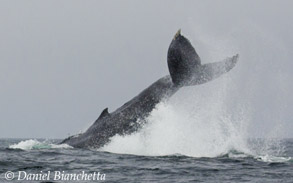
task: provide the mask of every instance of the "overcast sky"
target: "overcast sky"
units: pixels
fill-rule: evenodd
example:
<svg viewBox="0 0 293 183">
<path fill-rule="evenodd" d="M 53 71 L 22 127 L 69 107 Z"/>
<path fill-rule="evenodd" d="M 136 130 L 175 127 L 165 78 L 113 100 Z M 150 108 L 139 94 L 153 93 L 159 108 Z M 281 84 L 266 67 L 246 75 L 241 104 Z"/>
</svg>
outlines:
<svg viewBox="0 0 293 183">
<path fill-rule="evenodd" d="M 293 103 L 293 64 L 292 60 L 293 40 L 293 1 L 248 0 L 242 1 L 227 0 L 223 1 L 159 1 L 155 0 L 151 1 L 72 1 L 22 1 L 0 0 L 0 137 L 19 138 L 64 138 L 88 127 L 99 115 L 104 108 L 109 107 L 110 112 L 119 107 L 160 77 L 168 74 L 166 59 L 168 46 L 177 30 L 181 28 L 184 35 L 189 38 L 202 59 L 204 63 L 217 61 L 237 53 L 240 53 L 240 62 L 230 75 L 236 87 L 235 93 L 228 102 L 239 102 L 233 96 L 241 96 L 241 102 L 249 104 L 252 124 L 256 124 L 250 130 L 251 136 L 264 136 L 277 126 L 281 126 L 277 136 L 284 137 L 293 137 L 293 119 L 292 115 Z"/>
</svg>

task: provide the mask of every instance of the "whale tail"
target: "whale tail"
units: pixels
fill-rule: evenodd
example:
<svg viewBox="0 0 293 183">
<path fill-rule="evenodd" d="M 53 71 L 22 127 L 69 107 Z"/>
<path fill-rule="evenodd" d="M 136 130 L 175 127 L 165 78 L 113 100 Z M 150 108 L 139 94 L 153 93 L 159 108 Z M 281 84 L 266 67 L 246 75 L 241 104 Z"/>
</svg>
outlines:
<svg viewBox="0 0 293 183">
<path fill-rule="evenodd" d="M 210 63 L 202 65 L 200 58 L 193 47 L 188 39 L 181 35 L 180 29 L 175 35 L 169 47 L 168 52 L 168 66 L 172 81 L 176 85 L 183 86 L 187 86 L 203 84 L 216 78 L 227 72 L 233 68 L 237 62 L 239 56 L 238 54 L 232 57 L 219 62 Z"/>
</svg>

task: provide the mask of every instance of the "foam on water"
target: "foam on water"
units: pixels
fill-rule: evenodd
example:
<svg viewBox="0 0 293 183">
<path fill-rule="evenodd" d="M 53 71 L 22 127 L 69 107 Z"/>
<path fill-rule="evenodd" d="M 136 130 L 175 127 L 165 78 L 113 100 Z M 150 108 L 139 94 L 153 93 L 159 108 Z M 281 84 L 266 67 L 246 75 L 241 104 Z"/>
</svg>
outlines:
<svg viewBox="0 0 293 183">
<path fill-rule="evenodd" d="M 10 145 L 9 148 L 14 149 L 30 150 L 35 149 L 48 149 L 55 148 L 53 149 L 62 148 L 72 148 L 72 147 L 66 144 L 53 144 L 47 141 L 40 142 L 40 141 L 32 139 L 27 140 L 23 141 L 22 141 L 16 144 Z"/>
</svg>

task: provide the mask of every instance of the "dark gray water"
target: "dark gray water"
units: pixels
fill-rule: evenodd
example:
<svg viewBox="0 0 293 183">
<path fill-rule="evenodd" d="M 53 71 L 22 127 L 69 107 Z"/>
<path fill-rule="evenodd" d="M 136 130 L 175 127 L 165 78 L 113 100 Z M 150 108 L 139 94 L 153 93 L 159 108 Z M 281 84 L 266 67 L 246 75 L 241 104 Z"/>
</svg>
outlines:
<svg viewBox="0 0 293 183">
<path fill-rule="evenodd" d="M 180 155 L 156 156 L 144 156 L 121 154 L 91 150 L 76 149 L 61 145 L 62 146 L 54 145 L 58 141 L 51 140 L 47 141 L 41 140 L 11 139 L 0 139 L 0 166 L 1 182 L 81 182 L 73 179 L 66 181 L 66 174 L 94 174 L 99 174 L 99 180 L 95 179 L 88 180 L 83 182 L 183 182 L 289 182 L 293 182 L 293 151 L 293 139 L 281 140 L 278 146 L 271 148 L 282 148 L 282 153 L 276 156 L 270 154 L 257 156 L 249 155 L 241 152 L 233 151 L 214 158 L 198 157 L 197 158 Z M 30 174 L 48 174 L 50 171 L 49 178 L 36 180 L 27 176 Z M 248 142 L 257 148 L 258 144 L 264 143 L 264 140 L 255 139 Z M 5 173 L 10 170 L 14 175 L 14 179 L 10 181 L 6 180 Z M 55 172 L 64 173 L 63 179 L 54 180 Z M 18 178 L 23 179 L 27 179 L 31 178 L 31 180 L 18 180 Z M 24 175 L 25 171 L 26 177 Z"/>
</svg>

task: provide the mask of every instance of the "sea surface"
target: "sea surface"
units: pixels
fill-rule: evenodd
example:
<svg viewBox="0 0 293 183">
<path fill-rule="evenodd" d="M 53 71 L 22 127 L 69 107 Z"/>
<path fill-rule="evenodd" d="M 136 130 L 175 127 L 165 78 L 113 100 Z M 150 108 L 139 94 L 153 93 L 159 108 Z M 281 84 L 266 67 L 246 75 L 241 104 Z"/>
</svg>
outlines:
<svg viewBox="0 0 293 183">
<path fill-rule="evenodd" d="M 174 154 L 158 156 L 114 153 L 98 150 L 75 149 L 67 145 L 58 145 L 59 140 L 29 139 L 0 139 L 0 182 L 134 182 L 167 182 L 165 183 L 178 182 L 284 182 L 293 183 L 293 139 L 272 140 L 258 139 L 249 139 L 247 143 L 256 148 L 265 143 L 270 145 L 270 149 L 275 148 L 274 153 L 260 154 L 250 154 L 233 150 L 215 157 L 195 157 L 178 154 Z M 89 176 L 90 173 L 93 176 L 84 181 L 85 176 Z M 84 180 L 72 180 L 78 176 Z M 95 177 L 93 178 L 95 172 Z"/>
</svg>

